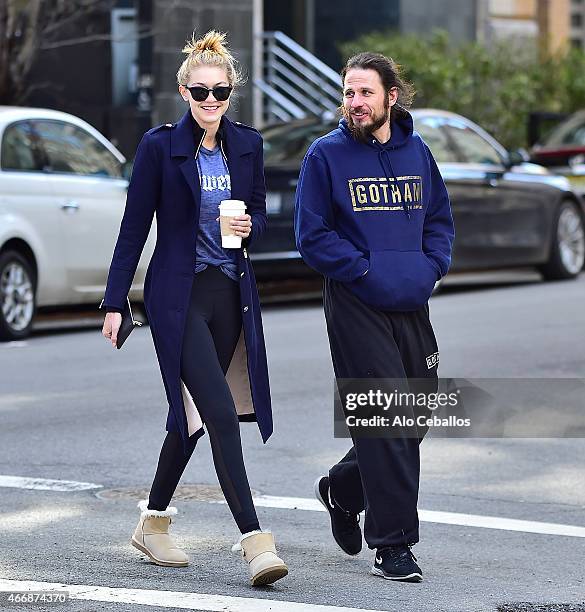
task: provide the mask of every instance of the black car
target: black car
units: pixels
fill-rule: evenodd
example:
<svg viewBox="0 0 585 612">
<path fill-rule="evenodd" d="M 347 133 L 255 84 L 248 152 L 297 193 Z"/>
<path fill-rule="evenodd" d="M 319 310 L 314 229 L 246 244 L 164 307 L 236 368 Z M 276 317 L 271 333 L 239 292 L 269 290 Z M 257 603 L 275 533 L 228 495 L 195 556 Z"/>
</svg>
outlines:
<svg viewBox="0 0 585 612">
<path fill-rule="evenodd" d="M 583 267 L 585 256 L 585 204 L 572 191 L 566 178 L 554 175 L 541 166 L 526 162 L 519 153 L 509 153 L 483 129 L 460 115 L 433 109 L 412 110 L 415 127 L 433 152 L 449 191 L 456 230 L 451 271 L 470 271 L 525 266 L 536 266 L 546 279 L 574 278 Z M 258 277 L 276 279 L 312 273 L 302 262 L 296 249 L 293 226 L 295 189 L 302 160 L 307 149 L 316 138 L 335 128 L 338 121 L 324 122 L 315 117 L 266 127 L 263 132 L 265 147 L 265 165 L 269 230 L 251 254 Z"/>
</svg>

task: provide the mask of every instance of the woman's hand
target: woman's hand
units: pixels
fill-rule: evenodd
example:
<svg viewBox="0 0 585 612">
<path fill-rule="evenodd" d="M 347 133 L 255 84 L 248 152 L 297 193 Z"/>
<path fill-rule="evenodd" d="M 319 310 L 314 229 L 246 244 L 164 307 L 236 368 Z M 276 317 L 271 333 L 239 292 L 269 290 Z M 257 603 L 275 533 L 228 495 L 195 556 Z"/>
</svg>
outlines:
<svg viewBox="0 0 585 612">
<path fill-rule="evenodd" d="M 106 314 L 102 330 L 104 337 L 111 341 L 113 347 L 116 347 L 117 335 L 119 329 L 121 324 L 122 318 L 122 314 L 115 312 L 110 312 Z"/>
<path fill-rule="evenodd" d="M 230 223 L 230 227 L 235 234 L 243 238 L 248 238 L 250 234 L 252 225 L 251 216 L 247 214 L 235 216 L 231 219 Z"/>
</svg>

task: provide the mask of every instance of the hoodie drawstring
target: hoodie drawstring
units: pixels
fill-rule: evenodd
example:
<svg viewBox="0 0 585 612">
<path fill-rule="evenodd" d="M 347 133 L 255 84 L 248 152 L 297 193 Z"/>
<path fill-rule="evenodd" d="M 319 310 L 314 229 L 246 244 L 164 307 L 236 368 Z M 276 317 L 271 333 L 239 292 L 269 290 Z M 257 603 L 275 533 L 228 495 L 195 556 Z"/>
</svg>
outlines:
<svg viewBox="0 0 585 612">
<path fill-rule="evenodd" d="M 384 148 L 380 148 L 378 154 L 380 164 L 382 168 L 389 185 L 391 182 L 387 171 L 385 166 L 383 162 L 383 154 L 386 154 L 387 161 L 390 168 L 390 173 L 394 182 L 393 184 L 397 187 L 397 178 L 394 172 L 388 151 Z M 402 201 L 402 207 L 407 216 L 409 220 L 411 217 L 410 212 L 406 203 L 407 202 Z"/>
</svg>

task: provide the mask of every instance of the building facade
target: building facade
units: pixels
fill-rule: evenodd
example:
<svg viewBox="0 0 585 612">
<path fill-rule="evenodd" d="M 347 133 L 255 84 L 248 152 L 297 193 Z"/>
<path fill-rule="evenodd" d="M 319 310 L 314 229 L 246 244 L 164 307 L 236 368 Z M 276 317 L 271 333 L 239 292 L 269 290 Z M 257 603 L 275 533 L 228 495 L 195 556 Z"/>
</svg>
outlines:
<svg viewBox="0 0 585 612">
<path fill-rule="evenodd" d="M 281 31 L 335 70 L 339 70 L 343 63 L 339 45 L 371 31 L 395 31 L 425 35 L 437 28 L 446 30 L 455 43 L 478 40 L 488 44 L 508 37 L 546 52 L 554 52 L 569 43 L 581 47 L 585 41 L 585 0 L 443 0 L 439 2 L 424 0 L 362 0 L 357 9 L 355 0 L 192 0 L 116 0 L 110 10 L 90 22 L 76 24 L 76 34 L 82 30 L 101 35 L 82 43 L 45 52 L 38 58 L 33 77 L 51 82 L 51 87 L 40 89 L 31 97 L 30 104 L 61 109 L 83 117 L 114 141 L 126 155 L 131 157 L 142 134 L 149 126 L 176 120 L 185 111 L 185 104 L 177 92 L 176 72 L 183 58 L 181 48 L 194 30 L 199 35 L 212 28 L 227 32 L 230 45 L 247 79 L 229 111 L 231 118 L 260 126 L 261 93 L 252 84 L 263 72 L 263 31 Z"/>
</svg>

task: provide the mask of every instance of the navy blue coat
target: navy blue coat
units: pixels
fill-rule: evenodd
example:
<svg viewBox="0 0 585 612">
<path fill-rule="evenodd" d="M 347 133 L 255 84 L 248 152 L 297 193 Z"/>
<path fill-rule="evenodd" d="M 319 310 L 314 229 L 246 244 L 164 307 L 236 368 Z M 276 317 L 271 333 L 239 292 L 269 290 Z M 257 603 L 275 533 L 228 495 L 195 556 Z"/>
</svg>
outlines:
<svg viewBox="0 0 585 612">
<path fill-rule="evenodd" d="M 206 132 L 194 122 L 189 109 L 178 123 L 159 126 L 145 133 L 137 150 L 124 213 L 108 276 L 104 298 L 100 307 L 123 308 L 155 213 L 157 224 L 156 245 L 145 277 L 144 302 L 169 405 L 166 430 L 180 432 L 185 444 L 190 435 L 198 437 L 203 434 L 202 423 L 193 400 L 180 377 L 180 363 L 183 332 L 194 275 L 196 239 L 200 204 L 200 186 L 196 157 Z M 268 373 L 259 299 L 255 279 L 246 248 L 261 236 L 267 225 L 262 138 L 255 129 L 231 121 L 223 116 L 217 136 L 228 163 L 231 180 L 231 198 L 245 201 L 252 220 L 251 232 L 237 255 L 243 326 L 242 334 L 226 376 L 240 420 L 257 421 L 264 443 L 270 436 L 273 429 Z"/>
</svg>

